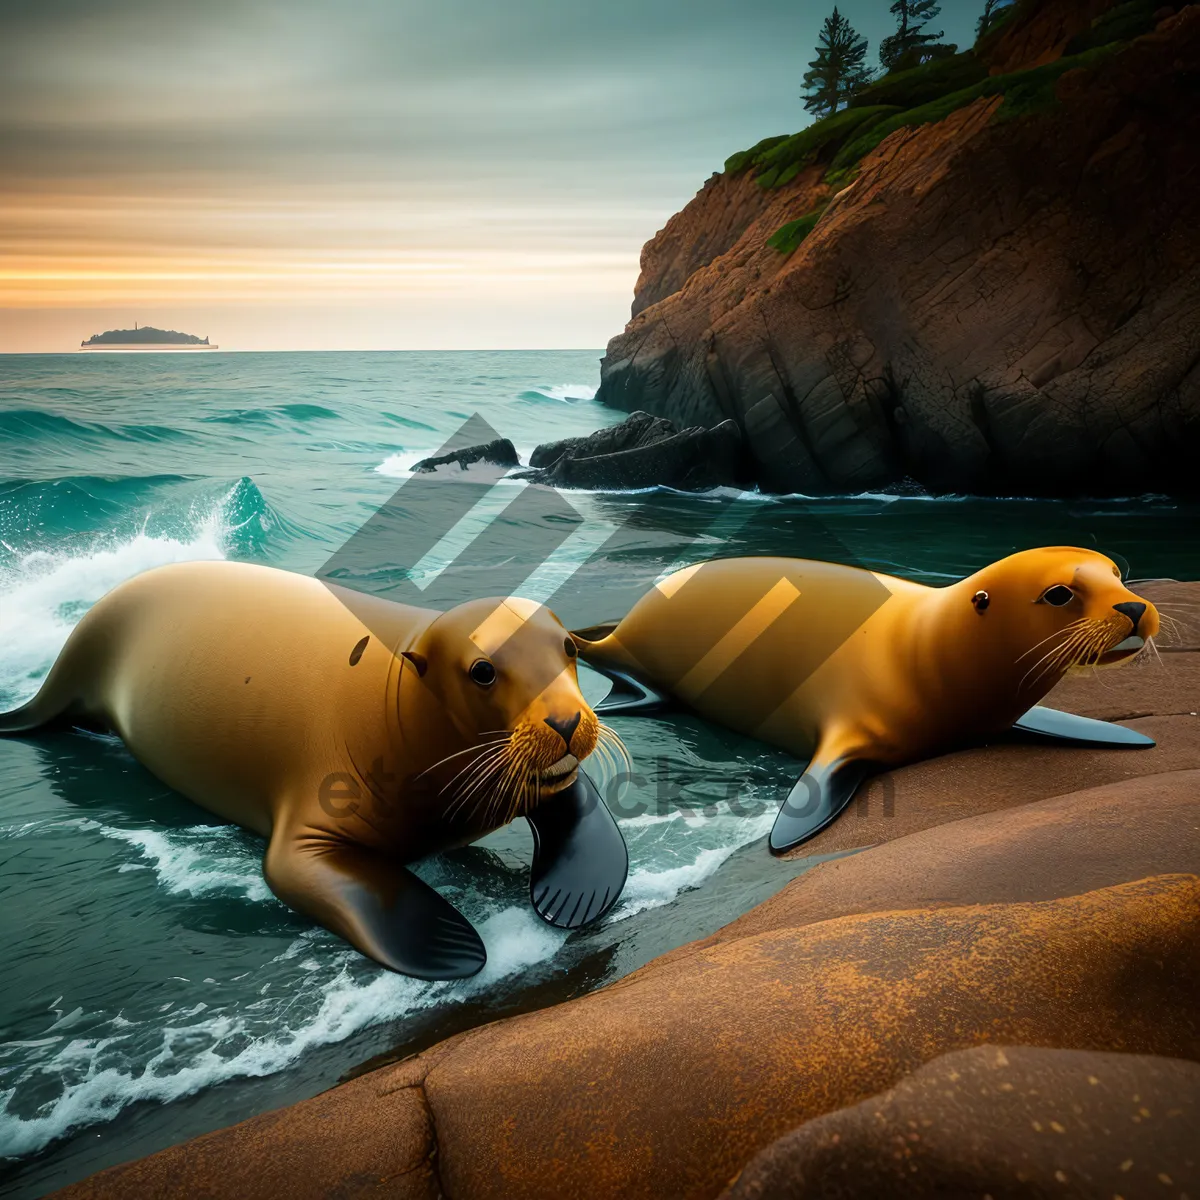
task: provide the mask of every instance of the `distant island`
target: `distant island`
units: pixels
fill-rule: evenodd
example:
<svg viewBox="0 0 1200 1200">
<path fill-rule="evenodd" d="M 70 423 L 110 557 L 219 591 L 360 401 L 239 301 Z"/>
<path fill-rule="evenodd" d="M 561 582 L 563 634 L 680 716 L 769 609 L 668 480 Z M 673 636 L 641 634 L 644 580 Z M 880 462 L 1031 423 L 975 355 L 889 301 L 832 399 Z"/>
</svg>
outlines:
<svg viewBox="0 0 1200 1200">
<path fill-rule="evenodd" d="M 94 335 L 81 343 L 81 349 L 131 347 L 197 347 L 211 349 L 219 348 L 210 343 L 208 337 L 201 338 L 197 336 L 172 330 L 163 330 L 151 326 L 137 327 L 136 322 L 133 330 L 112 330 Z"/>
</svg>

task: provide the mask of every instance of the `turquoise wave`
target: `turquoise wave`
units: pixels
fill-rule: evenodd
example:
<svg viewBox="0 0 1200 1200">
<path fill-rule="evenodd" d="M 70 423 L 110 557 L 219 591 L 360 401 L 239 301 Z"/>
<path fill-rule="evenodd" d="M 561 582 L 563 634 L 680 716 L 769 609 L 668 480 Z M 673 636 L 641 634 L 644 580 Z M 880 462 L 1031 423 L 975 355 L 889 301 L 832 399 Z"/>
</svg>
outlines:
<svg viewBox="0 0 1200 1200">
<path fill-rule="evenodd" d="M 0 410 L 0 437 L 15 442 L 51 442 L 61 440 L 93 441 L 108 438 L 120 441 L 153 442 L 165 441 L 178 442 L 190 440 L 190 435 L 178 427 L 156 424 L 111 425 L 100 422 L 74 419 L 55 412 L 42 409 Z"/>
<path fill-rule="evenodd" d="M 282 419 L 293 422 L 305 422 L 318 420 L 339 421 L 343 419 L 341 414 L 319 405 L 303 403 L 293 403 L 273 407 L 247 408 L 214 414 L 201 418 L 204 423 L 243 425 L 271 425 L 280 424 Z"/>
</svg>

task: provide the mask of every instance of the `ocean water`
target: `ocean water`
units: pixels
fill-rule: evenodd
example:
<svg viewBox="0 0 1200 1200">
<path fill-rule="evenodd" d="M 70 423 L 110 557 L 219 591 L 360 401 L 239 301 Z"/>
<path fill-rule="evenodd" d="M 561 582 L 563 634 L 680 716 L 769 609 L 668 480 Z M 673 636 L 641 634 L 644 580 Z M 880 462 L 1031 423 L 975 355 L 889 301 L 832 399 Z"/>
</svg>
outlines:
<svg viewBox="0 0 1200 1200">
<path fill-rule="evenodd" d="M 630 748 L 641 780 L 622 797 L 632 874 L 620 905 L 599 927 L 568 936 L 539 923 L 525 899 L 530 837 L 522 823 L 418 868 L 476 923 L 489 950 L 486 971 L 465 983 L 427 984 L 389 974 L 279 904 L 260 877 L 261 843 L 161 786 L 112 738 L 66 731 L 0 743 L 0 1183 L 29 1196 L 107 1165 L 321 1090 L 361 1063 L 409 1051 L 461 1027 L 589 989 L 726 922 L 811 864 L 772 861 L 761 842 L 800 765 L 783 754 L 685 717 L 613 721 Z M 0 356 L 0 710 L 32 696 L 74 624 L 107 589 L 149 567 L 189 559 L 240 559 L 312 574 L 409 480 L 412 462 L 437 450 L 478 414 L 526 455 L 538 441 L 588 432 L 621 418 L 595 402 L 599 352 Z M 1068 502 L 865 496 L 817 500 L 730 493 L 568 493 L 573 531 L 546 560 L 544 532 L 563 514 L 511 505 L 525 485 L 502 481 L 419 568 L 437 577 L 488 520 L 500 521 L 514 548 L 504 571 L 537 599 L 566 597 L 568 623 L 608 619 L 622 596 L 671 567 L 715 554 L 780 553 L 850 560 L 936 585 L 1018 549 L 1045 543 L 1091 545 L 1112 554 L 1135 577 L 1200 578 L 1196 506 L 1160 497 Z M 607 684 L 585 672 L 585 692 L 596 700 Z"/>
</svg>

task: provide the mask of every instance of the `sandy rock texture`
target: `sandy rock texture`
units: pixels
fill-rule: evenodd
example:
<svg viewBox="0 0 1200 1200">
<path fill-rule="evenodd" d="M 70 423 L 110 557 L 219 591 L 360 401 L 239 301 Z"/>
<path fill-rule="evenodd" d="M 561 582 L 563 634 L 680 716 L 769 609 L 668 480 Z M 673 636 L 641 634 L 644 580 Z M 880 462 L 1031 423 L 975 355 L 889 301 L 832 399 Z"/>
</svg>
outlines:
<svg viewBox="0 0 1200 1200">
<path fill-rule="evenodd" d="M 1200 1127 L 1200 1064 L 1146 1056 L 996 1046 L 956 1052 L 933 1061 L 885 1094 L 805 1125 L 755 1157 L 726 1196 L 726 1200 L 846 1200 L 990 1195 L 995 1200 L 1057 1196 L 1137 1197 L 1193 1194 L 1200 1181 L 1200 1149 L 1193 1145 L 1193 1131 Z"/>
</svg>

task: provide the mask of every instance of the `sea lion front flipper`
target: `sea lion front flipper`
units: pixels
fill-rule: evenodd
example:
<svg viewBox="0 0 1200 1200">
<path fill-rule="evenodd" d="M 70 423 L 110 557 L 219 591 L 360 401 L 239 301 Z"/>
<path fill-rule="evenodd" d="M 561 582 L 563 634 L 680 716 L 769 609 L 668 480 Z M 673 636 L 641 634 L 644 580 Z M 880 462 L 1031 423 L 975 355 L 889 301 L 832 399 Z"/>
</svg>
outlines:
<svg viewBox="0 0 1200 1200">
<path fill-rule="evenodd" d="M 1014 723 L 1013 728 L 1021 732 L 1033 734 L 1057 741 L 1122 748 L 1148 748 L 1156 745 L 1154 739 L 1122 725 L 1067 713 L 1041 706 L 1035 706 Z"/>
<path fill-rule="evenodd" d="M 460 979 L 476 974 L 486 963 L 486 950 L 476 930 L 449 902 L 407 868 L 363 847 L 275 831 L 264 860 L 264 876 L 272 891 L 285 903 L 317 921 L 390 970 L 425 980 Z"/>
<path fill-rule="evenodd" d="M 534 835 L 534 856 L 530 876 L 530 899 L 539 917 L 558 928 L 575 929 L 600 919 L 614 906 L 624 887 L 628 871 L 628 853 L 619 828 L 593 781 L 580 769 L 575 784 L 526 815 Z"/>
<path fill-rule="evenodd" d="M 872 765 L 864 760 L 844 760 L 811 764 L 793 788 L 781 808 L 770 833 L 769 844 L 772 853 L 782 854 L 810 839 L 834 821 L 850 802 L 859 786 L 872 770 Z"/>
<path fill-rule="evenodd" d="M 610 680 L 612 684 L 611 690 L 594 708 L 594 712 L 601 716 L 624 715 L 644 715 L 665 710 L 673 706 L 671 699 L 641 683 L 633 677 L 616 669 L 592 666 Z"/>
</svg>

